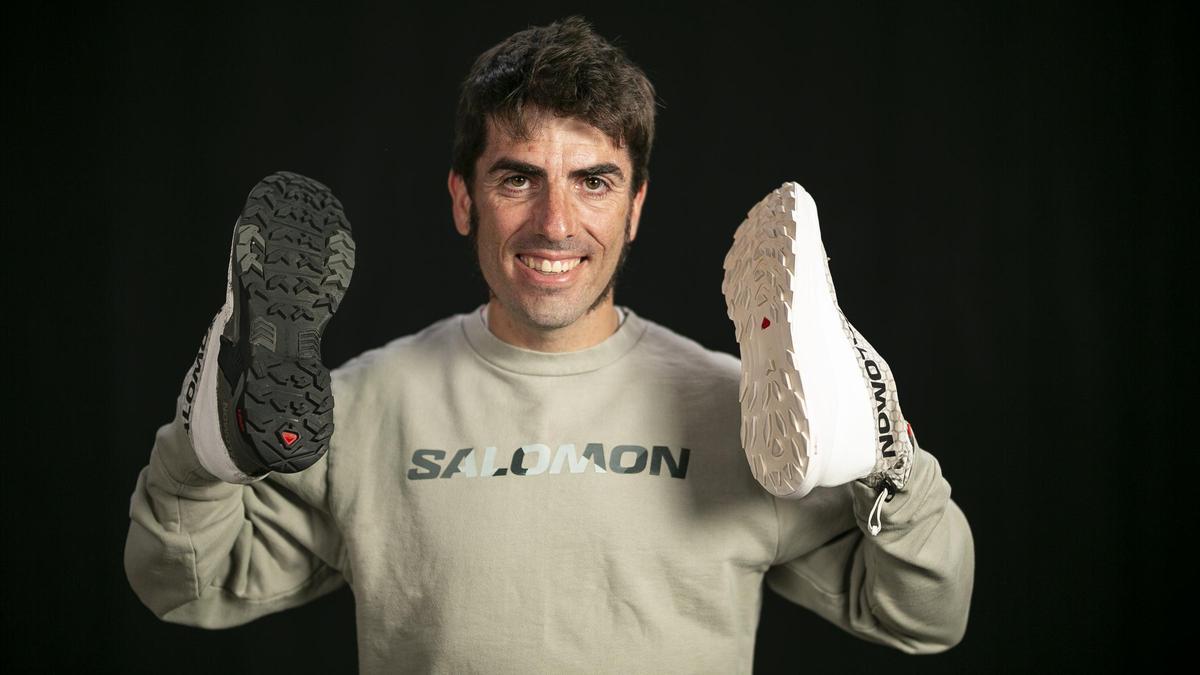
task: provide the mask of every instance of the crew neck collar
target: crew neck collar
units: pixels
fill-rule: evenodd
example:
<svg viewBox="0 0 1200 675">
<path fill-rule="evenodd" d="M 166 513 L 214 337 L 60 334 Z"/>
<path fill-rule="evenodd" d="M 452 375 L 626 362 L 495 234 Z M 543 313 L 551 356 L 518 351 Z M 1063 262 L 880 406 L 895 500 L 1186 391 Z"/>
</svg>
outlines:
<svg viewBox="0 0 1200 675">
<path fill-rule="evenodd" d="M 460 322 L 469 345 L 485 360 L 503 369 L 522 374 L 548 376 L 572 375 L 597 370 L 614 362 L 626 354 L 640 339 L 648 327 L 646 322 L 627 306 L 617 306 L 627 313 L 616 331 L 601 342 L 585 349 L 569 352 L 541 352 L 512 345 L 500 339 L 486 326 L 483 316 L 485 302 L 468 313 L 461 315 Z"/>
</svg>

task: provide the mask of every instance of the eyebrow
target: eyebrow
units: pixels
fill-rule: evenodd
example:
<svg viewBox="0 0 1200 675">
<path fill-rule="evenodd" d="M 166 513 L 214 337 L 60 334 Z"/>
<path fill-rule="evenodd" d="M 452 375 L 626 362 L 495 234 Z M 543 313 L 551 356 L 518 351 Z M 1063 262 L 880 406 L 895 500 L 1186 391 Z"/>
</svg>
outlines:
<svg viewBox="0 0 1200 675">
<path fill-rule="evenodd" d="M 543 168 L 524 162 L 505 157 L 501 157 L 492 164 L 487 173 L 491 174 L 500 171 L 512 171 L 540 178 L 546 178 L 546 172 Z M 618 166 L 612 163 L 601 163 L 592 166 L 571 171 L 568 177 L 575 178 L 603 175 L 614 175 L 620 180 L 624 180 L 624 174 Z"/>
</svg>

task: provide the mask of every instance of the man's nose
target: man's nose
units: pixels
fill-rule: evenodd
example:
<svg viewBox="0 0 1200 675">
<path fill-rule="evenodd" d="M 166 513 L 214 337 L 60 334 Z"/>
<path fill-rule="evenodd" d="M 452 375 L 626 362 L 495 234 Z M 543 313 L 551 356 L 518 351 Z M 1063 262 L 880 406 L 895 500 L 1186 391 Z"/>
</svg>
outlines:
<svg viewBox="0 0 1200 675">
<path fill-rule="evenodd" d="M 551 240 L 560 240 L 572 236 L 574 232 L 574 220 L 571 210 L 569 188 L 558 185 L 551 185 L 544 193 L 539 205 L 538 221 L 538 230 L 546 237 Z"/>
</svg>

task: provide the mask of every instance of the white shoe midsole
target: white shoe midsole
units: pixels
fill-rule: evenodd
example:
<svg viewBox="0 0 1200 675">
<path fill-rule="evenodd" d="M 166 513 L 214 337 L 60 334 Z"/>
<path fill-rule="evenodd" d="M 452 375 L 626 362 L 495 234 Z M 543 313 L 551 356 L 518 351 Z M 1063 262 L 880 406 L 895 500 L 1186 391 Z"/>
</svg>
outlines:
<svg viewBox="0 0 1200 675">
<path fill-rule="evenodd" d="M 811 471 L 801 489 L 842 484 L 865 476 L 875 467 L 875 441 L 869 393 L 862 378 L 858 357 L 846 331 L 828 270 L 827 256 L 821 239 L 815 203 L 803 187 L 789 183 L 795 205 L 792 215 L 797 224 L 793 246 L 796 273 L 792 280 L 793 302 L 789 320 L 795 352 L 795 364 L 807 397 L 813 453 L 822 457 L 816 471 Z"/>
</svg>

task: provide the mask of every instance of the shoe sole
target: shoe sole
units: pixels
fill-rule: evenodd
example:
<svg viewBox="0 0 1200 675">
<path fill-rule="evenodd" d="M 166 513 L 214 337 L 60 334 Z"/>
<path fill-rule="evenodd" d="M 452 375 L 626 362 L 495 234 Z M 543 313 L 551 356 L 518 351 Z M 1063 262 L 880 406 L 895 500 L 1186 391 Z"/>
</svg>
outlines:
<svg viewBox="0 0 1200 675">
<path fill-rule="evenodd" d="M 815 202 L 798 184 L 786 183 L 755 205 L 734 234 L 734 243 L 725 259 L 722 289 L 741 353 L 742 377 L 739 394 L 742 411 L 741 442 L 754 477 L 766 490 L 779 497 L 797 499 L 805 496 L 820 482 L 832 449 L 825 440 L 840 431 L 830 401 L 811 400 L 804 392 L 834 392 L 836 368 L 857 367 L 848 326 L 838 309 L 817 220 Z M 798 316 L 810 323 L 797 332 L 792 326 Z"/>
<path fill-rule="evenodd" d="M 291 172 L 280 172 L 263 179 L 251 192 L 235 227 L 234 270 L 239 315 L 237 343 L 244 363 L 241 380 L 234 390 L 239 427 L 263 467 L 279 473 L 294 473 L 312 466 L 327 450 L 334 431 L 333 414 L 334 402 L 330 374 L 320 357 L 322 332 L 338 308 L 351 280 L 356 248 L 340 201 L 322 183 Z"/>
</svg>

